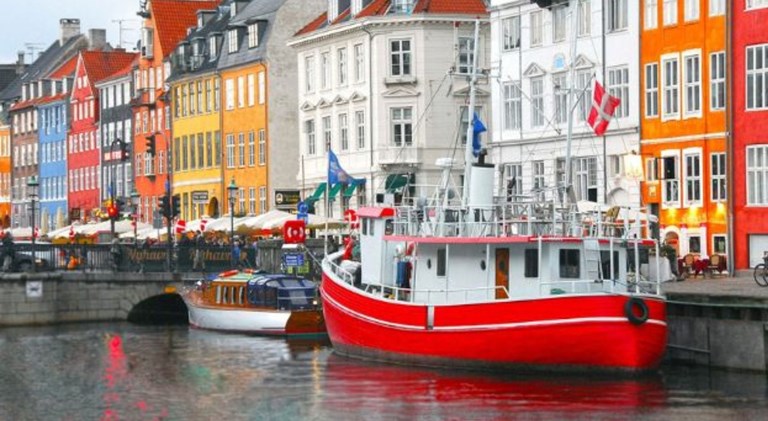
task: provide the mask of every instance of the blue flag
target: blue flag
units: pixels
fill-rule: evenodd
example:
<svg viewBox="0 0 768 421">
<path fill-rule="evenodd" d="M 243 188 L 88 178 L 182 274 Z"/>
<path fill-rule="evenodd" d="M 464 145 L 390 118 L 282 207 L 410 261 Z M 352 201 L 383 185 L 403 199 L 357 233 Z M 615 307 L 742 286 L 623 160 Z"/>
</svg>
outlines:
<svg viewBox="0 0 768 421">
<path fill-rule="evenodd" d="M 350 184 L 356 180 L 348 174 L 341 166 L 336 155 L 334 154 L 332 150 L 329 150 L 328 180 L 328 185 L 334 185 L 339 183 L 346 184 Z"/>
<path fill-rule="evenodd" d="M 480 138 L 480 134 L 487 130 L 485 126 L 480 119 L 475 111 L 472 123 L 473 127 L 473 137 L 472 142 L 473 150 L 473 154 L 476 158 L 479 156 L 481 148 Z"/>
</svg>

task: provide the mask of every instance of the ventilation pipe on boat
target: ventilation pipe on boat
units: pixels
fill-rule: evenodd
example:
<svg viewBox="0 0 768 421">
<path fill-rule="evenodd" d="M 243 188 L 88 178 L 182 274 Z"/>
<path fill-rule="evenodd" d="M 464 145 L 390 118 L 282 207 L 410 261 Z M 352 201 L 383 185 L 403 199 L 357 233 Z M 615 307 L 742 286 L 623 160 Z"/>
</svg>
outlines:
<svg viewBox="0 0 768 421">
<path fill-rule="evenodd" d="M 473 164 L 471 170 L 469 200 L 468 204 L 470 209 L 469 222 L 483 222 L 490 221 L 492 216 L 493 200 L 493 192 L 495 169 L 495 165 L 485 162 L 487 151 L 482 148 L 478 158 L 478 162 Z"/>
</svg>

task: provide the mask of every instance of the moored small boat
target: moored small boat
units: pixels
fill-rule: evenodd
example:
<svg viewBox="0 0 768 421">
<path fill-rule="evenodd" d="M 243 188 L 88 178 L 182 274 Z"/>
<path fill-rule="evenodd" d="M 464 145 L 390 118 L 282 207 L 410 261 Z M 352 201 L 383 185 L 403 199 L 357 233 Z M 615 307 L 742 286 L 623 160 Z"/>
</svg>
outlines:
<svg viewBox="0 0 768 421">
<path fill-rule="evenodd" d="M 181 293 L 189 311 L 189 321 L 192 326 L 207 329 L 232 332 L 279 336 L 299 336 L 322 335 L 326 333 L 324 319 L 317 298 L 317 285 L 312 281 L 299 277 L 281 274 L 266 274 L 249 271 L 232 270 L 220 274 L 213 279 L 200 281 Z"/>
</svg>

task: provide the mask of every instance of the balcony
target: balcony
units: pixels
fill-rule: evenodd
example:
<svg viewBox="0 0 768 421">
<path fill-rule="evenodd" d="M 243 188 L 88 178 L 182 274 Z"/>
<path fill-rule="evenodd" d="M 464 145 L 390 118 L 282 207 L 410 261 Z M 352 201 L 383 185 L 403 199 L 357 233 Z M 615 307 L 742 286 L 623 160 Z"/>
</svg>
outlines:
<svg viewBox="0 0 768 421">
<path fill-rule="evenodd" d="M 405 146 L 401 147 L 388 147 L 376 149 L 377 161 L 380 165 L 417 165 L 421 164 L 422 154 L 422 149 L 415 146 Z"/>
<path fill-rule="evenodd" d="M 137 90 L 132 99 L 131 104 L 135 106 L 142 106 L 155 107 L 156 98 L 156 94 L 155 89 L 147 88 L 144 88 Z"/>
</svg>

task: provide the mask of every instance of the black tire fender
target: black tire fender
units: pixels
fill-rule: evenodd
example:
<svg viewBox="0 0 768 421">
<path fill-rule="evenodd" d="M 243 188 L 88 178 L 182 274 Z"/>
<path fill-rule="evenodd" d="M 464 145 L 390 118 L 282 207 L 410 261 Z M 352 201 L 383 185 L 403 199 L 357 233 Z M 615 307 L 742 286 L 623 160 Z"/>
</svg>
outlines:
<svg viewBox="0 0 768 421">
<path fill-rule="evenodd" d="M 649 310 L 647 305 L 643 299 L 636 297 L 630 297 L 626 302 L 624 308 L 625 314 L 630 323 L 636 325 L 640 325 L 644 323 L 648 320 L 649 316 Z"/>
</svg>

